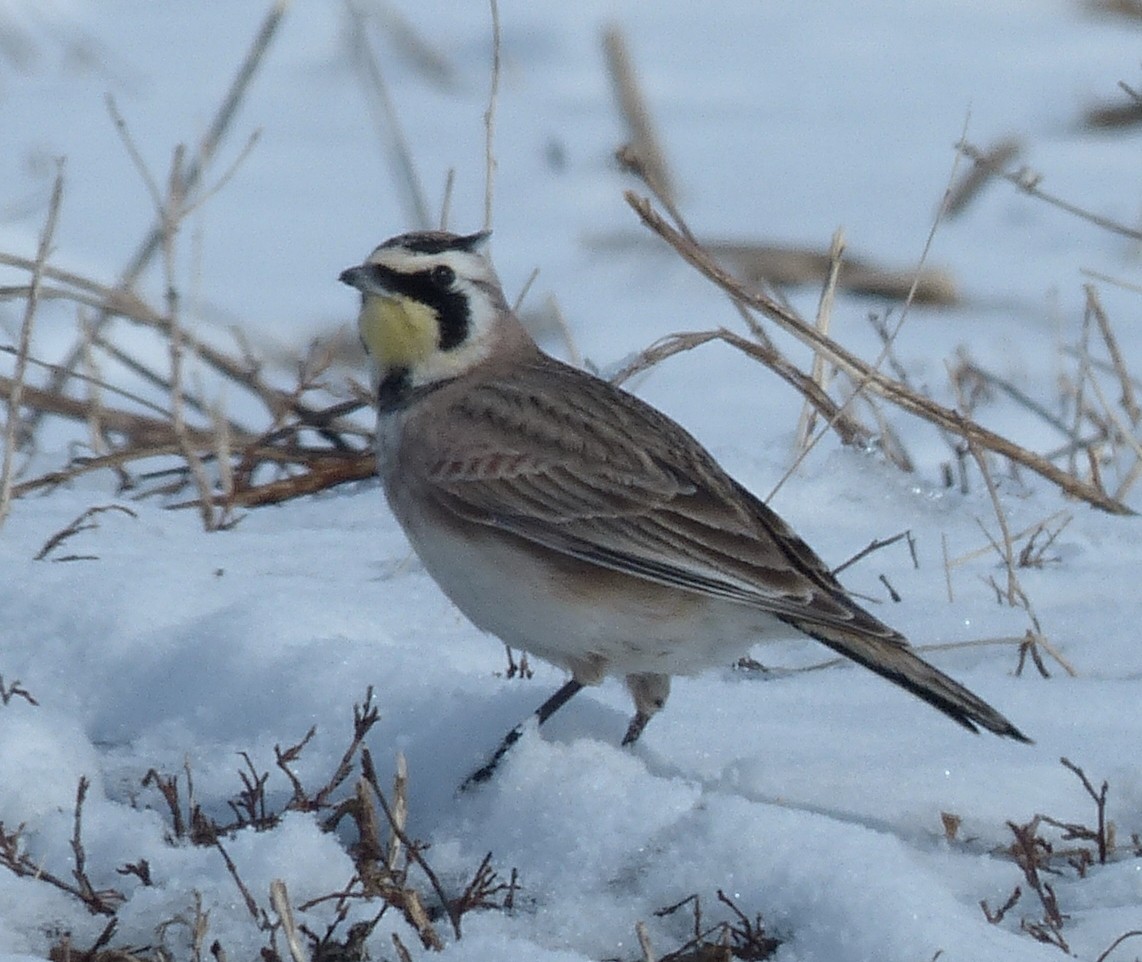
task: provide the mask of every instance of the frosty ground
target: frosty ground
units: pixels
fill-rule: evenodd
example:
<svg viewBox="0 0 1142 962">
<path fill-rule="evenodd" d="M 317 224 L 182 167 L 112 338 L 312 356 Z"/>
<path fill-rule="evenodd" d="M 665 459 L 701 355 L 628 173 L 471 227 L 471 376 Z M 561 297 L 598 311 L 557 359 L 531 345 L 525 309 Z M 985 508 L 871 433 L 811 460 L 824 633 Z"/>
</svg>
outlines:
<svg viewBox="0 0 1142 962">
<path fill-rule="evenodd" d="M 829 653 L 798 639 L 750 652 L 769 671 L 719 670 L 677 681 L 669 704 L 633 751 L 619 748 L 629 701 L 614 681 L 580 695 L 541 734 L 530 730 L 489 785 L 459 797 L 454 788 L 504 733 L 563 681 L 558 671 L 536 663 L 533 679 L 507 678 L 503 646 L 467 625 L 421 570 L 372 483 L 247 513 L 232 531 L 204 534 L 195 513 L 119 494 L 109 474 L 17 501 L 0 534 L 0 677 L 29 691 L 0 705 L 0 819 L 44 870 L 70 880 L 76 783 L 91 779 L 82 819 L 87 875 L 124 895 L 113 946 L 166 947 L 189 959 L 195 893 L 229 959 L 250 958 L 266 943 L 217 847 L 169 843 L 170 816 L 146 772 L 193 776 L 194 795 L 213 816 L 226 817 L 247 754 L 278 804 L 291 792 L 273 751 L 317 730 L 294 767 L 307 785 L 325 779 L 350 738 L 353 709 L 371 685 L 382 717 L 367 742 L 387 785 L 398 749 L 409 762 L 409 829 L 449 891 L 461 890 L 487 851 L 502 878 L 519 873 L 513 909 L 470 912 L 442 955 L 452 959 L 642 959 L 634 924 L 643 920 L 659 956 L 687 941 L 693 916 L 653 914 L 697 893 L 707 923 L 733 917 L 717 890 L 781 941 L 777 960 L 1053 959 L 1061 952 L 1020 929 L 1044 914 L 1006 848 L 1035 813 L 1093 826 L 1096 807 L 1063 756 L 1108 790 L 1118 843 L 1108 863 L 1052 876 L 1070 950 L 1090 960 L 1142 921 L 1142 801 L 1137 520 L 1092 511 L 1031 474 L 996 472 L 1012 532 L 1063 512 L 1072 518 L 1037 565 L 1018 574 L 1046 636 L 1077 674 L 1045 655 L 1051 678 L 1015 668 L 1029 615 L 996 599 L 998 524 L 984 483 L 945 488 L 940 473 L 951 449 L 934 429 L 891 415 L 917 467 L 910 475 L 826 436 L 770 502 L 830 563 L 839 564 L 871 541 L 909 530 L 917 559 L 903 540 L 846 570 L 842 580 L 918 645 L 1001 640 L 931 653 L 932 660 L 999 708 L 1036 741 L 1029 747 L 969 733 L 853 665 L 798 672 Z M 1139 133 L 1083 131 L 1080 111 L 1138 84 L 1137 28 L 1063 3 L 726 4 L 713 13 L 679 1 L 648 6 L 502 4 L 504 70 L 497 116 L 494 256 L 511 299 L 539 267 L 528 301 L 557 297 L 578 352 L 604 372 L 668 332 L 741 324 L 727 300 L 661 246 L 617 244 L 638 229 L 611 153 L 624 137 L 599 54 L 599 30 L 614 16 L 624 27 L 690 222 L 703 237 L 760 239 L 824 247 L 840 225 L 853 251 L 906 269 L 919 261 L 962 134 L 982 144 L 1015 132 L 1049 189 L 1117 221 L 1137 221 Z M 272 361 L 351 319 L 355 300 L 334 279 L 381 240 L 410 227 L 357 79 L 346 64 L 344 6 L 306 0 L 292 6 L 242 109 L 220 170 L 256 127 L 262 137 L 226 185 L 188 222 L 177 264 L 193 323 L 220 339 L 232 323 Z M 1 157 L 0 250 L 33 255 L 57 156 L 66 156 L 65 194 L 51 263 L 112 281 L 154 218 L 152 206 L 103 106 L 110 91 L 150 166 L 163 172 L 174 144 L 198 138 L 265 11 L 258 2 L 184 10 L 127 1 L 0 7 L 21 57 L 2 63 L 0 97 L 9 148 Z M 963 217 L 939 225 L 928 261 L 951 272 L 964 296 L 954 309 L 912 309 L 893 350 L 915 382 L 954 405 L 945 367 L 959 348 L 1050 408 L 1082 325 L 1086 268 L 1139 283 L 1138 246 L 994 183 Z M 435 88 L 378 33 L 378 46 L 427 194 L 438 205 L 448 169 L 457 171 L 451 225 L 480 227 L 490 25 L 484 4 L 408 4 L 404 14 L 453 66 L 450 84 Z M 789 467 L 801 399 L 750 360 L 715 344 L 670 360 L 628 386 L 689 427 L 739 480 L 764 497 Z M 295 906 L 345 887 L 353 873 L 348 834 L 323 834 L 316 816 L 292 812 L 273 831 L 241 831 L 224 842 L 247 891 L 268 910 L 270 881 L 282 878 Z M 56 887 L 0 869 L 0 954 L 42 958 L 66 933 L 85 950 L 106 924 Z M 871 358 L 881 347 L 866 318 L 889 305 L 843 294 L 833 312 L 834 336 Z M 1130 370 L 1142 370 L 1137 293 L 1098 283 Z M 998 395 L 982 406 L 988 424 L 1044 451 L 1060 439 Z M 46 306 L 36 325 L 35 356 L 55 360 L 75 338 L 75 310 Z M 25 477 L 63 464 L 76 429 L 49 422 Z M 424 958 L 411 927 L 390 911 L 367 942 L 373 958 L 395 958 L 392 931 Z M 49 555 L 35 560 L 45 542 L 90 506 L 119 504 Z M 979 907 L 999 907 L 1019 883 L 1023 899 L 996 925 Z M 328 902 L 299 917 L 319 934 L 332 921 Z M 0 313 L 4 343 L 16 341 L 20 306 Z M 811 317 L 819 291 L 804 286 L 789 295 Z M 146 859 L 153 885 L 115 870 Z M 161 297 L 158 272 L 141 285 Z M 1136 957 L 1129 941 L 1108 958 Z M 355 904 L 349 922 L 377 911 Z"/>
</svg>

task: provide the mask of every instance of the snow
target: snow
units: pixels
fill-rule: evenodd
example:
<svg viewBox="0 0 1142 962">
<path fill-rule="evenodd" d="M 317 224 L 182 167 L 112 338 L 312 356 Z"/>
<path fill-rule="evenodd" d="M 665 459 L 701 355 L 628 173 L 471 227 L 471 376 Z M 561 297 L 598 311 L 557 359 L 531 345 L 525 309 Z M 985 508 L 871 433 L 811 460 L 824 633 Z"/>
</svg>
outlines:
<svg viewBox="0 0 1142 962">
<path fill-rule="evenodd" d="M 579 695 L 541 732 L 529 729 L 489 785 L 458 796 L 459 781 L 563 679 L 540 663 L 532 680 L 506 679 L 503 648 L 468 625 L 429 581 L 371 483 L 248 513 L 232 531 L 204 534 L 196 514 L 117 494 L 109 474 L 18 501 L 0 533 L 0 675 L 34 695 L 0 704 L 0 820 L 44 870 L 72 882 L 75 786 L 89 778 L 82 833 L 92 883 L 123 892 L 113 945 L 165 947 L 187 959 L 195 893 L 230 959 L 251 958 L 266 944 L 217 848 L 170 841 L 170 814 L 146 772 L 193 777 L 195 800 L 224 821 L 248 755 L 279 807 L 291 792 L 273 752 L 317 731 L 293 768 L 307 786 L 323 783 L 350 740 L 353 707 L 372 685 L 381 716 L 367 743 L 386 786 L 399 749 L 410 771 L 408 829 L 450 893 L 458 893 L 488 851 L 502 879 L 519 871 L 514 909 L 469 912 L 458 941 L 442 922 L 446 959 L 539 962 L 642 958 L 634 923 L 644 921 L 659 956 L 690 938 L 690 913 L 653 914 L 697 892 L 707 923 L 733 918 L 715 896 L 720 889 L 782 941 L 777 960 L 1056 959 L 1018 926 L 1042 913 L 1031 892 L 996 926 L 978 908 L 1000 906 L 1024 875 L 1000 850 L 1035 813 L 1092 825 L 1095 807 L 1061 755 L 1110 785 L 1108 811 L 1121 845 L 1110 864 L 1053 878 L 1072 952 L 1091 960 L 1139 920 L 1142 868 L 1128 841 L 1142 826 L 1138 520 L 1098 514 L 1027 473 L 998 480 L 1013 531 L 1063 510 L 1073 516 L 1041 566 L 1019 576 L 1047 636 L 1078 672 L 1016 675 L 1011 644 L 953 648 L 930 656 L 1036 739 L 1032 747 L 968 733 L 855 666 L 762 675 L 727 668 L 676 681 L 670 702 L 632 751 L 618 747 L 630 704 L 616 681 Z M 824 246 L 842 225 L 852 252 L 906 268 L 919 260 L 962 133 L 978 144 L 1016 133 L 1046 189 L 1127 224 L 1138 221 L 1140 132 L 1084 133 L 1080 110 L 1138 81 L 1137 29 L 1064 2 L 796 3 L 527 4 L 503 0 L 504 71 L 498 108 L 495 259 L 511 300 L 538 266 L 529 304 L 555 294 L 583 356 L 606 371 L 663 334 L 740 323 L 723 298 L 679 260 L 647 244 L 602 252 L 593 239 L 638 234 L 611 156 L 623 136 L 601 60 L 600 31 L 614 17 L 623 25 L 690 222 L 701 235 Z M 292 4 L 208 182 L 233 162 L 255 129 L 261 138 L 229 182 L 190 219 L 177 261 L 193 323 L 219 338 L 233 322 L 271 356 L 284 356 L 351 319 L 356 303 L 335 277 L 408 223 L 345 46 L 345 8 L 318 0 Z M 150 225 L 154 209 L 104 107 L 112 93 L 148 166 L 162 179 L 176 143 L 196 144 L 266 9 L 261 3 L 174 6 L 134 0 L 8 3 L 0 16 L 20 55 L 0 50 L 0 104 L 9 148 L 0 155 L 0 251 L 33 255 L 58 155 L 66 157 L 66 187 L 52 263 L 111 282 Z M 984 551 L 952 570 L 950 601 L 942 562 L 984 548 L 996 521 L 982 484 L 965 494 L 939 483 L 949 449 L 934 431 L 897 414 L 892 422 L 918 463 L 912 476 L 825 438 L 771 502 L 831 564 L 905 528 L 916 541 L 917 567 L 902 542 L 845 571 L 844 581 L 919 645 L 1023 636 L 1028 615 L 995 601 L 996 555 Z M 955 309 L 913 309 L 895 348 L 913 378 L 943 403 L 955 403 L 944 366 L 958 348 L 1050 406 L 1082 324 L 1084 268 L 1139 281 L 1138 246 L 993 183 L 961 218 L 939 224 L 929 262 L 952 273 L 966 299 Z M 455 169 L 454 227 L 480 226 L 490 26 L 486 4 L 404 3 L 402 13 L 454 67 L 452 83 L 432 85 L 378 33 L 373 38 L 432 205 Z M 789 467 L 800 399 L 747 359 L 715 344 L 666 362 L 630 386 L 691 429 L 742 482 L 764 497 Z M 318 815 L 290 812 L 272 831 L 241 830 L 223 842 L 251 896 L 269 913 L 269 883 L 283 878 L 300 921 L 319 934 L 333 921 L 333 905 L 296 909 L 349 883 L 351 832 L 323 833 Z M 107 923 L 49 884 L 0 869 L 0 961 L 44 957 L 65 932 L 84 950 Z M 1131 371 L 1142 370 L 1137 293 L 1099 284 Z M 832 333 L 867 357 L 880 348 L 865 315 L 886 305 L 841 294 Z M 978 411 L 984 421 L 1044 450 L 1060 438 L 999 398 Z M 33 560 L 46 541 L 92 505 L 121 504 L 65 546 L 94 560 Z M 58 358 L 74 337 L 75 311 L 47 305 L 38 320 L 35 355 Z M 813 665 L 829 654 L 805 639 L 753 651 L 771 670 Z M 390 910 L 367 941 L 373 959 L 393 958 L 392 932 L 422 958 L 415 931 Z M 48 424 L 34 469 L 63 463 L 75 429 Z M 15 342 L 21 307 L 0 306 L 0 342 Z M 115 869 L 147 859 L 152 886 Z M 807 287 L 789 295 L 810 316 L 819 294 Z M 159 346 L 125 326 L 116 330 L 159 358 Z M 956 839 L 944 838 L 941 811 L 963 818 Z M 140 287 L 159 300 L 163 277 L 152 271 Z M 890 603 L 880 573 L 903 598 Z"/>
</svg>

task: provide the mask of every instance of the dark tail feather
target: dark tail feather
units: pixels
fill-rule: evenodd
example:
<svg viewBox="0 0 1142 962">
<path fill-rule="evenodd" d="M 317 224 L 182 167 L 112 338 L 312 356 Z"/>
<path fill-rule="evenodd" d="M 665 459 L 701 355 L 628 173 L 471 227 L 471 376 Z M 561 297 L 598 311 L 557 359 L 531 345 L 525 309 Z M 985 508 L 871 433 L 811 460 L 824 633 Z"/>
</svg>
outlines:
<svg viewBox="0 0 1142 962">
<path fill-rule="evenodd" d="M 911 692 L 969 730 L 978 733 L 978 726 L 999 735 L 1027 743 L 1032 741 L 995 709 L 972 692 L 919 657 L 910 647 L 895 640 L 831 627 L 790 621 L 793 626 L 838 652 Z"/>
</svg>

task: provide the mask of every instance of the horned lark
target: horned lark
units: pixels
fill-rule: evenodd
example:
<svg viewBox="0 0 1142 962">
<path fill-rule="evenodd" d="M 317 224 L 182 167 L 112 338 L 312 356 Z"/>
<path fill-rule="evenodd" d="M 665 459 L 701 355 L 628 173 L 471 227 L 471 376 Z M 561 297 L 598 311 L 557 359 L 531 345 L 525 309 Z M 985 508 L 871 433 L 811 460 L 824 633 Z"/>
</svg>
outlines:
<svg viewBox="0 0 1142 962">
<path fill-rule="evenodd" d="M 968 729 L 983 728 L 1024 742 L 1029 739 L 987 703 L 916 655 L 903 636 L 864 610 L 850 597 L 818 556 L 768 507 L 727 474 L 701 445 L 678 424 L 628 392 L 543 354 L 510 309 L 484 248 L 489 233 L 416 232 L 391 238 L 339 278 L 361 292 L 359 331 L 376 369 L 379 471 L 389 504 L 431 577 L 474 625 L 569 672 L 571 679 L 538 712 L 541 723 L 580 688 L 610 675 L 624 677 L 636 709 L 623 743 L 632 743 L 668 698 L 671 677 L 729 663 L 760 639 L 802 632 L 915 694 Z"/>
</svg>

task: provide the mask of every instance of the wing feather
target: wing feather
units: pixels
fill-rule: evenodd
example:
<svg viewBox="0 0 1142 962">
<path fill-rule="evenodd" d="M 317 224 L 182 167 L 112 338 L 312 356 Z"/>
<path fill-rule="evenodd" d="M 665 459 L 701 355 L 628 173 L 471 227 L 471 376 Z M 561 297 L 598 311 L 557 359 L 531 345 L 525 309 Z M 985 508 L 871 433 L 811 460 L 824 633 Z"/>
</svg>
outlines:
<svg viewBox="0 0 1142 962">
<path fill-rule="evenodd" d="M 543 356 L 505 377 L 483 380 L 452 400 L 445 416 L 435 413 L 433 429 L 405 432 L 410 449 L 401 451 L 402 462 L 417 472 L 436 504 L 459 518 L 507 531 L 544 547 L 634 576 L 755 607 L 799 623 L 867 632 L 893 644 L 906 644 L 903 638 L 852 602 L 818 556 L 766 506 L 728 476 L 688 432 L 647 404 L 603 381 Z"/>
</svg>

